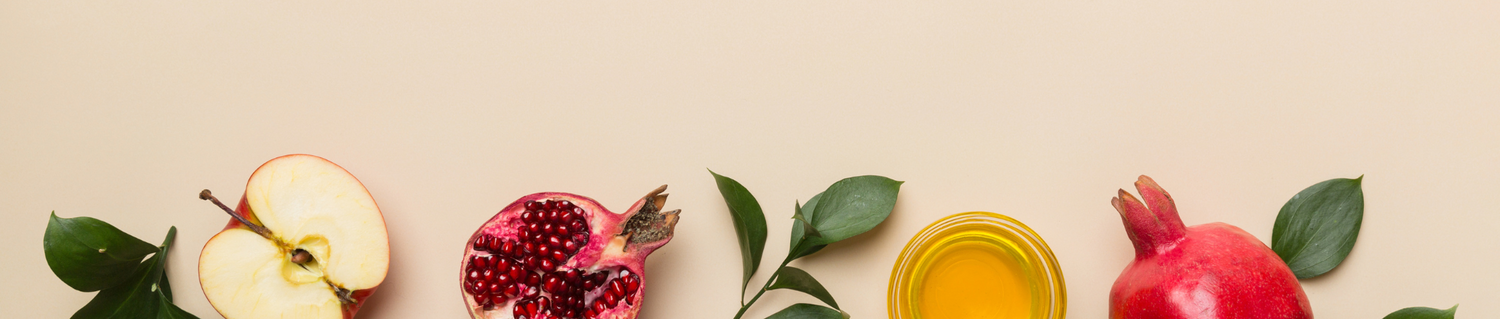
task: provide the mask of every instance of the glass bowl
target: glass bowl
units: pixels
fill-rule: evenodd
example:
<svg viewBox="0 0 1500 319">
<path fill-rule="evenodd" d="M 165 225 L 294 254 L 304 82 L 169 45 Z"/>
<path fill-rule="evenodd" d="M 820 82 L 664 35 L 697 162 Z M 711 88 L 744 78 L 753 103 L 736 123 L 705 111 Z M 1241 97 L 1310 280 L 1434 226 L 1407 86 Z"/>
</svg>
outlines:
<svg viewBox="0 0 1500 319">
<path fill-rule="evenodd" d="M 893 319 L 917 319 L 927 315 L 927 319 L 1006 318 L 1055 319 L 1066 318 L 1066 290 L 1061 269 L 1053 253 L 1040 236 L 1021 222 L 1004 215 L 987 212 L 968 212 L 948 216 L 926 227 L 910 240 L 901 253 L 893 269 L 888 292 L 888 316 Z M 924 304 L 932 309 L 923 312 Z M 953 278 L 955 272 L 962 276 Z"/>
</svg>

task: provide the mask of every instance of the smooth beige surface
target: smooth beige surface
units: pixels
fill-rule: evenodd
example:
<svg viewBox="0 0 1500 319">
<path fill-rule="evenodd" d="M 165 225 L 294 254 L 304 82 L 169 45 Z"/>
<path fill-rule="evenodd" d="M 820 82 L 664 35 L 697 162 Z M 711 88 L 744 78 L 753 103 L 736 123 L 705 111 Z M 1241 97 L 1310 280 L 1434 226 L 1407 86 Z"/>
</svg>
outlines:
<svg viewBox="0 0 1500 319">
<path fill-rule="evenodd" d="M 10 318 L 64 318 L 92 297 L 72 290 L 49 273 L 40 244 L 48 214 L 98 217 L 156 243 L 173 224 L 180 229 L 169 267 L 179 305 L 201 317 L 217 317 L 193 279 L 199 250 L 229 218 L 195 196 L 201 188 L 236 195 L 257 165 L 278 155 L 303 152 L 324 156 L 348 169 L 370 189 L 390 226 L 392 260 L 389 277 L 361 314 L 363 318 L 463 318 L 456 276 L 463 242 L 477 226 L 513 199 L 537 191 L 574 191 L 621 210 L 659 184 L 671 184 L 669 207 L 684 210 L 676 239 L 649 260 L 646 318 L 729 318 L 739 307 L 740 261 L 727 211 L 706 168 L 736 178 L 754 192 L 769 213 L 768 261 L 785 255 L 792 206 L 842 177 L 875 173 L 905 181 L 895 213 L 882 227 L 794 264 L 817 276 L 856 318 L 885 317 L 885 290 L 892 263 L 909 236 L 941 216 L 975 209 L 1004 213 L 1027 223 L 1048 241 L 1066 272 L 1072 318 L 1105 318 L 1108 287 L 1133 253 L 1108 198 L 1146 173 L 1172 192 L 1187 224 L 1226 221 L 1268 241 L 1276 212 L 1298 190 L 1328 178 L 1365 176 L 1366 214 L 1359 243 L 1340 269 L 1304 283 L 1318 318 L 1378 318 L 1401 307 L 1459 305 L 1460 318 L 1500 317 L 1500 103 L 1500 1 L 1228 1 L 1197 2 L 945 1 L 656 1 L 292 2 L 0 0 L 0 214 L 0 254 L 10 257 L 0 274 L 0 306 Z M 791 303 L 817 301 L 791 292 L 769 292 L 747 317 L 762 318 Z"/>
</svg>

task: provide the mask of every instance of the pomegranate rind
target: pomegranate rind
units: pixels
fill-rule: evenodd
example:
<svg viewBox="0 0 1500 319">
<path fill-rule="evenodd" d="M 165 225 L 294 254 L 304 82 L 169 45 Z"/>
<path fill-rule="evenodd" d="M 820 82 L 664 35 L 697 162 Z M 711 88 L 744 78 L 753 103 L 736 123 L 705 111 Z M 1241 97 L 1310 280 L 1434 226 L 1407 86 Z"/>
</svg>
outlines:
<svg viewBox="0 0 1500 319">
<path fill-rule="evenodd" d="M 1300 284 L 1285 263 L 1264 243 L 1238 227 L 1222 223 L 1212 223 L 1184 228 L 1172 197 L 1148 177 L 1142 175 L 1135 185 L 1147 203 L 1142 202 L 1123 190 L 1112 200 L 1136 249 L 1136 258 L 1127 265 L 1113 285 L 1110 294 L 1110 318 L 1118 319 L 1137 318 L 1230 318 L 1309 319 L 1313 318 L 1310 304 Z"/>
</svg>

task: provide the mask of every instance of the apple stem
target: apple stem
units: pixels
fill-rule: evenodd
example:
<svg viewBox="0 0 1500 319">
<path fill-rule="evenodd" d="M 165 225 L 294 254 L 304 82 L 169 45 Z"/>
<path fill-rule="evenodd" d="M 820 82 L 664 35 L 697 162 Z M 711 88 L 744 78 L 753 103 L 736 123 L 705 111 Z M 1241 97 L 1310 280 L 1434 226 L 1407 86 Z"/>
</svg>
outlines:
<svg viewBox="0 0 1500 319">
<path fill-rule="evenodd" d="M 262 226 L 251 222 L 224 204 L 211 194 L 210 190 L 204 189 L 199 195 L 200 199 L 208 200 L 219 207 L 239 222 L 245 225 L 254 232 L 261 235 L 266 238 L 271 238 L 269 230 Z"/>
</svg>

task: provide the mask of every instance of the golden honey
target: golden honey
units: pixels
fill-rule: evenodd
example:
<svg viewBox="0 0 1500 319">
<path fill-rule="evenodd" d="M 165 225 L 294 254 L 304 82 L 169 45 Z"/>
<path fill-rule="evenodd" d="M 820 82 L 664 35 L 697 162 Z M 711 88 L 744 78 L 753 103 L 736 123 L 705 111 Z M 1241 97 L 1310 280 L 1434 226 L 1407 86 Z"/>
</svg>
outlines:
<svg viewBox="0 0 1500 319">
<path fill-rule="evenodd" d="M 927 227 L 909 242 L 893 271 L 889 300 L 890 318 L 962 319 L 966 318 L 1039 319 L 1065 318 L 1066 294 L 1060 269 L 1050 250 L 1041 239 L 1023 224 L 1003 215 L 984 212 L 970 212 L 947 217 Z"/>
</svg>

